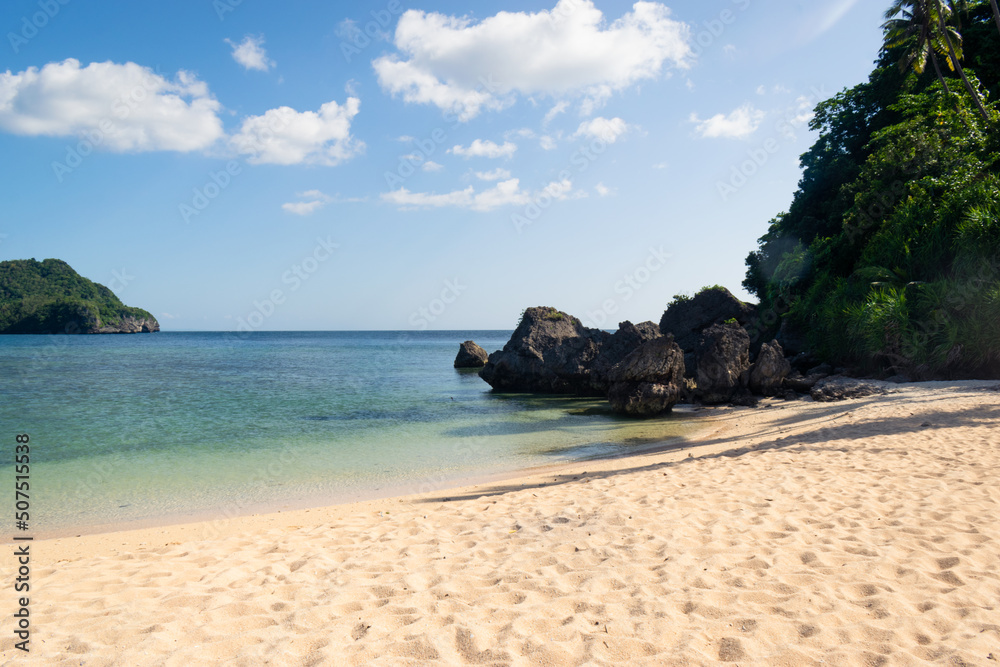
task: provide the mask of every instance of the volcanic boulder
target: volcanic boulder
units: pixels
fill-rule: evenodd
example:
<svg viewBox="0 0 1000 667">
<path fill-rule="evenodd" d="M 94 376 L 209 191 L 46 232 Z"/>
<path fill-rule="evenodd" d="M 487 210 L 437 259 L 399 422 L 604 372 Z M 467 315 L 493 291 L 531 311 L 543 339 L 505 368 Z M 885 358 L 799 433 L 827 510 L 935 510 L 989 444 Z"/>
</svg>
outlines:
<svg viewBox="0 0 1000 667">
<path fill-rule="evenodd" d="M 749 335 L 739 324 L 728 322 L 711 326 L 703 332 L 695 351 L 696 361 L 697 396 L 703 403 L 712 404 L 729 402 L 740 393 L 746 393 L 747 376 L 750 367 L 749 358 Z"/>
<path fill-rule="evenodd" d="M 631 416 L 649 417 L 669 411 L 681 396 L 684 379 L 684 353 L 669 335 L 645 342 L 612 368 L 608 378 L 610 383 L 608 397 L 614 411 Z"/>
<path fill-rule="evenodd" d="M 454 362 L 454 368 L 481 368 L 486 364 L 488 357 L 488 353 L 481 347 L 472 340 L 462 342 Z"/>
</svg>

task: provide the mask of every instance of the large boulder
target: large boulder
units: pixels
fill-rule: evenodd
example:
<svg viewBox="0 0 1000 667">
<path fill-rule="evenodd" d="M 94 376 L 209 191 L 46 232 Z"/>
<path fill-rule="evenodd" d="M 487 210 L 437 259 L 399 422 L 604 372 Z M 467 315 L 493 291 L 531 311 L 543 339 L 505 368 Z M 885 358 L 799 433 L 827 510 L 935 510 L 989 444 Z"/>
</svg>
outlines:
<svg viewBox="0 0 1000 667">
<path fill-rule="evenodd" d="M 495 389 L 505 391 L 551 393 L 569 393 L 597 395 L 590 383 L 590 367 L 599 354 L 603 345 L 613 335 L 604 331 L 584 327 L 580 320 L 554 308 L 544 307 L 526 308 L 518 326 L 503 349 L 492 353 L 478 375 Z"/>
<path fill-rule="evenodd" d="M 698 398 L 704 403 L 710 404 L 729 402 L 742 393 L 746 393 L 750 365 L 749 358 L 749 334 L 738 324 L 729 322 L 711 326 L 703 332 L 695 351 L 697 362 L 696 374 Z"/>
<path fill-rule="evenodd" d="M 634 325 L 624 321 L 615 333 L 584 327 L 578 319 L 554 308 L 538 307 L 526 309 L 519 325 L 503 349 L 490 354 L 487 362 L 480 372 L 480 376 L 495 389 L 505 391 L 551 393 L 571 393 L 580 395 L 605 396 L 608 388 L 607 374 L 613 366 L 645 341 L 660 336 L 656 325 L 650 322 Z"/>
<path fill-rule="evenodd" d="M 607 392 L 609 385 L 609 374 L 612 368 L 627 356 L 645 343 L 660 337 L 660 331 L 658 325 L 650 321 L 640 323 L 636 325 L 627 320 L 619 324 L 619 329 L 601 344 L 600 352 L 591 366 L 590 373 L 590 382 L 594 391 L 602 394 Z"/>
<path fill-rule="evenodd" d="M 683 352 L 670 335 L 647 341 L 630 353 L 610 370 L 608 398 L 614 411 L 632 416 L 650 417 L 670 410 L 679 399 L 684 388 L 684 367 Z"/>
<path fill-rule="evenodd" d="M 484 367 L 488 359 L 488 353 L 481 347 L 473 341 L 469 340 L 460 344 L 460 347 L 454 362 L 454 368 L 479 368 Z"/>
<path fill-rule="evenodd" d="M 687 352 L 693 350 L 699 343 L 702 331 L 713 325 L 734 319 L 743 327 L 753 319 L 756 310 L 754 305 L 740 301 L 724 287 L 717 286 L 704 289 L 693 297 L 673 302 L 664 313 L 660 321 L 660 330 L 663 335 L 672 334 L 678 345 Z"/>
<path fill-rule="evenodd" d="M 749 388 L 753 393 L 765 396 L 775 396 L 782 390 L 784 380 L 791 371 L 791 364 L 784 356 L 782 348 L 776 339 L 763 344 L 750 371 L 749 380 Z"/>
</svg>

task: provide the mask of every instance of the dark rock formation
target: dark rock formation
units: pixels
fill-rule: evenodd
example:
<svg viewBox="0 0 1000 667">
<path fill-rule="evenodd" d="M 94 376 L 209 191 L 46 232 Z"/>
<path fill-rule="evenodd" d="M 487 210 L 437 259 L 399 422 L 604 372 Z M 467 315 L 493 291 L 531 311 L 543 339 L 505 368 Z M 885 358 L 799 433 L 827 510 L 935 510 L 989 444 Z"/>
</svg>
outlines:
<svg viewBox="0 0 1000 667">
<path fill-rule="evenodd" d="M 488 359 L 488 353 L 481 347 L 472 340 L 462 342 L 454 362 L 454 368 L 479 368 L 485 366 Z"/>
<path fill-rule="evenodd" d="M 645 342 L 612 368 L 608 376 L 609 382 L 608 398 L 614 411 L 632 416 L 649 417 L 669 411 L 681 396 L 684 386 L 684 369 L 683 352 L 670 335 Z"/>
<path fill-rule="evenodd" d="M 480 376 L 495 389 L 503 391 L 553 393 L 567 393 L 596 396 L 605 396 L 608 388 L 607 371 L 643 342 L 659 335 L 653 322 L 634 325 L 624 321 L 615 335 L 602 330 L 584 327 L 578 319 L 556 309 L 547 307 L 526 308 L 520 323 L 503 349 L 490 354 L 487 362 L 480 372 Z"/>
<path fill-rule="evenodd" d="M 715 324 L 719 324 L 734 318 L 741 326 L 750 322 L 755 313 L 755 306 L 741 301 L 723 287 L 706 288 L 693 297 L 671 304 L 660 319 L 660 330 L 663 335 L 672 334 L 678 345 L 686 352 L 692 351 L 699 343 L 702 331 Z"/>
<path fill-rule="evenodd" d="M 646 342 L 651 341 L 660 337 L 659 327 L 653 322 L 645 322 L 634 325 L 628 320 L 619 323 L 619 329 L 602 344 L 598 355 L 590 368 L 590 383 L 593 390 L 598 393 L 603 394 L 609 389 L 609 373 L 613 367 Z"/>
<path fill-rule="evenodd" d="M 734 323 L 725 323 L 711 326 L 703 332 L 695 353 L 697 361 L 696 377 L 698 398 L 703 402 L 708 404 L 729 402 L 740 393 L 746 393 L 749 367 L 749 336 L 742 327 Z"/>
<path fill-rule="evenodd" d="M 828 375 L 822 374 L 815 374 L 804 376 L 800 373 L 796 372 L 785 378 L 784 384 L 789 389 L 799 393 L 806 394 L 810 393 L 814 386 Z"/>
<path fill-rule="evenodd" d="M 872 395 L 880 395 L 889 393 L 884 383 L 876 381 L 856 379 L 838 376 L 833 376 L 819 382 L 811 389 L 811 395 L 814 401 L 828 402 L 859 398 Z"/>
<path fill-rule="evenodd" d="M 791 364 L 785 359 L 781 345 L 775 339 L 770 342 L 763 344 L 750 371 L 749 382 L 749 388 L 753 393 L 765 396 L 776 396 L 782 389 L 784 379 L 791 372 Z"/>
</svg>

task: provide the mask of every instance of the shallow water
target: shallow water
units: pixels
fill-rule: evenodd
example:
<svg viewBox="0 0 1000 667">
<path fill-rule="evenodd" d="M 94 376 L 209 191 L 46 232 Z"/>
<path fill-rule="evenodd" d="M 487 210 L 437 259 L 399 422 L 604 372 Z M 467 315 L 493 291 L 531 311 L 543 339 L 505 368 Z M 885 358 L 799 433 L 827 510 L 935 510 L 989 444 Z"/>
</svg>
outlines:
<svg viewBox="0 0 1000 667">
<path fill-rule="evenodd" d="M 309 504 L 311 499 L 368 497 L 382 488 L 416 492 L 447 488 L 448 481 L 568 460 L 625 454 L 639 446 L 683 434 L 690 422 L 679 415 L 638 422 L 610 415 L 603 400 L 494 393 L 475 373 L 451 368 L 459 342 L 472 338 L 489 351 L 503 347 L 510 331 L 451 331 L 447 332 L 351 332 L 165 333 L 124 336 L 0 336 L 0 439 L 0 462 L 11 485 L 15 433 L 31 435 L 31 529 L 42 531 L 193 515 L 207 516 L 245 513 L 251 507 Z"/>
</svg>

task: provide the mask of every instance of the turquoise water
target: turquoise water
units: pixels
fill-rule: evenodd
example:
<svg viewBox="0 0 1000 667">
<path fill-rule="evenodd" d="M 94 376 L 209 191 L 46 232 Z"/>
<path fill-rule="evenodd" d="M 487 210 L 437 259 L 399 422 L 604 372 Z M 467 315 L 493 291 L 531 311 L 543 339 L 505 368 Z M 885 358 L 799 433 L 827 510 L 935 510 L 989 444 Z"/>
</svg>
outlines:
<svg viewBox="0 0 1000 667">
<path fill-rule="evenodd" d="M 460 341 L 474 339 L 489 351 L 503 347 L 510 331 L 451 331 L 447 332 L 348 332 L 168 333 L 116 336 L 0 336 L 0 463 L 12 485 L 14 437 L 18 432 L 31 435 L 32 529 L 39 532 L 169 518 L 227 516 L 268 508 L 315 505 L 379 494 L 443 490 L 455 480 L 560 461 L 627 453 L 631 448 L 679 435 L 687 422 L 676 415 L 638 423 L 611 416 L 603 400 L 495 393 L 474 373 L 451 368 Z"/>
</svg>

